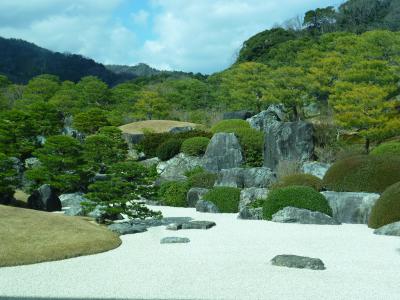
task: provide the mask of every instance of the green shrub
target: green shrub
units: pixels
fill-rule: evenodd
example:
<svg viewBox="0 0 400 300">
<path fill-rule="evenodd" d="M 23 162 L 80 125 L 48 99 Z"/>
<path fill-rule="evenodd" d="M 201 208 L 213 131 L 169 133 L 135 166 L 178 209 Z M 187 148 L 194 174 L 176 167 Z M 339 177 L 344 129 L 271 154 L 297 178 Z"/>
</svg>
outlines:
<svg viewBox="0 0 400 300">
<path fill-rule="evenodd" d="M 248 122 L 244 120 L 238 119 L 232 119 L 228 120 L 223 120 L 214 125 L 211 129 L 211 132 L 215 134 L 216 133 L 220 132 L 235 133 L 237 129 L 246 128 L 250 128 L 250 126 Z"/>
<path fill-rule="evenodd" d="M 158 146 L 157 151 L 156 153 L 158 158 L 159 158 L 163 161 L 169 160 L 170 159 L 179 153 L 181 148 L 182 143 L 182 139 L 172 138 L 162 143 Z"/>
<path fill-rule="evenodd" d="M 190 186 L 190 187 L 194 187 L 211 189 L 214 185 L 214 184 L 217 179 L 217 174 L 211 173 L 206 171 L 202 171 L 202 172 L 195 173 L 189 176 L 188 178 L 188 182 Z"/>
<path fill-rule="evenodd" d="M 329 190 L 341 192 L 372 192 L 381 193 L 389 186 L 399 181 L 400 181 L 400 156 L 384 155 L 372 155 L 370 156 L 357 156 L 344 159 L 333 164 L 324 176 L 323 183 L 324 187 Z"/>
<path fill-rule="evenodd" d="M 395 183 L 395 184 L 388 187 L 377 201 L 373 207 L 370 215 L 368 225 L 372 228 L 378 228 L 385 225 L 399 221 L 400 221 L 400 182 Z"/>
<path fill-rule="evenodd" d="M 271 220 L 273 214 L 284 208 L 289 206 L 298 208 L 307 209 L 313 211 L 318 211 L 328 215 L 332 216 L 332 211 L 325 197 L 314 189 L 310 187 L 302 186 L 291 186 L 289 187 L 272 190 L 269 194 L 263 206 L 263 215 L 264 219 Z"/>
<path fill-rule="evenodd" d="M 157 150 L 158 146 L 169 139 L 174 138 L 184 140 L 194 137 L 204 137 L 211 138 L 212 133 L 204 131 L 196 130 L 180 133 L 168 133 L 170 132 L 162 133 L 157 133 L 145 132 L 144 137 L 136 146 L 137 149 L 144 152 L 148 157 L 153 157 L 157 156 Z"/>
<path fill-rule="evenodd" d="M 240 199 L 240 189 L 231 187 L 216 187 L 207 192 L 203 197 L 203 199 L 214 203 L 218 208 L 220 212 L 225 213 L 237 213 Z"/>
<path fill-rule="evenodd" d="M 252 167 L 259 167 L 263 165 L 263 156 L 264 136 L 263 132 L 258 131 L 250 127 L 249 123 L 243 120 L 237 119 L 230 120 L 224 120 L 218 123 L 211 128 L 211 131 L 214 133 L 222 132 L 233 133 L 236 135 L 243 149 L 246 165 Z"/>
<path fill-rule="evenodd" d="M 273 187 L 276 188 L 282 188 L 290 186 L 307 186 L 319 191 L 321 190 L 323 185 L 321 179 L 313 175 L 308 174 L 304 174 L 298 173 L 300 174 L 295 174 L 287 176 L 284 177 L 277 182 Z"/>
<path fill-rule="evenodd" d="M 161 184 L 159 191 L 159 196 L 161 203 L 168 206 L 181 207 L 187 207 L 187 202 L 186 197 L 189 189 L 189 185 L 184 181 L 172 181 L 166 182 Z"/>
<path fill-rule="evenodd" d="M 186 139 L 182 144 L 181 148 L 181 152 L 182 152 L 188 155 L 195 156 L 200 156 L 204 154 L 210 141 L 210 139 L 205 137 L 194 137 L 192 138 Z"/>
<path fill-rule="evenodd" d="M 400 142 L 388 142 L 380 145 L 375 148 L 371 152 L 372 155 L 396 155 L 400 156 Z"/>
</svg>

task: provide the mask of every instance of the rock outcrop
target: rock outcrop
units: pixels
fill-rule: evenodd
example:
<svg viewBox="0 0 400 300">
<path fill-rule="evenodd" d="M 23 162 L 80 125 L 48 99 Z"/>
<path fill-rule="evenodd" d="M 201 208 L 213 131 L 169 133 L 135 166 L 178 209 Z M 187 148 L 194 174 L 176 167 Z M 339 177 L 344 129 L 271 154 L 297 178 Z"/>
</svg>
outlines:
<svg viewBox="0 0 400 300">
<path fill-rule="evenodd" d="M 239 206 L 239 211 L 243 209 L 243 208 L 260 199 L 266 199 L 269 192 L 269 190 L 265 188 L 260 188 L 252 187 L 250 188 L 246 188 L 242 190 L 241 190 Z"/>
<path fill-rule="evenodd" d="M 203 188 L 192 188 L 188 191 L 187 196 L 187 206 L 190 207 L 196 207 L 197 202 L 200 200 L 202 200 L 202 197 L 210 190 Z"/>
<path fill-rule="evenodd" d="M 185 173 L 199 166 L 203 165 L 202 158 L 188 156 L 182 153 L 180 153 L 173 158 L 169 160 L 164 162 L 160 162 L 157 166 L 157 171 L 160 175 L 161 181 L 165 181 L 184 180 L 186 179 Z"/>
<path fill-rule="evenodd" d="M 326 163 L 316 162 L 318 161 L 314 161 L 310 162 L 306 162 L 302 165 L 301 170 L 303 173 L 313 175 L 320 178 L 321 179 L 323 179 L 324 176 L 326 172 L 327 172 L 331 165 Z"/>
<path fill-rule="evenodd" d="M 217 206 L 212 202 L 204 200 L 199 200 L 196 204 L 196 211 L 200 212 L 209 213 L 218 213 L 220 212 Z"/>
<path fill-rule="evenodd" d="M 50 185 L 46 184 L 41 186 L 30 195 L 28 199 L 28 207 L 32 209 L 47 211 L 51 212 L 52 211 L 60 211 L 62 207 L 61 202 L 54 189 Z"/>
<path fill-rule="evenodd" d="M 314 149 L 313 136 L 313 125 L 309 123 L 300 121 L 298 122 L 273 122 L 265 128 L 264 159 L 264 166 L 274 170 L 275 170 L 280 160 L 285 160 L 302 162 L 312 159 Z"/>
<path fill-rule="evenodd" d="M 268 126 L 269 125 L 275 122 L 281 122 L 285 120 L 286 116 L 283 105 L 279 104 L 275 105 L 270 105 L 267 110 L 261 112 L 246 120 L 250 125 L 250 127 L 260 131 L 265 131 L 265 130 Z"/>
<path fill-rule="evenodd" d="M 261 167 L 256 168 L 237 168 L 225 169 L 221 170 L 218 178 L 214 186 L 222 186 L 242 188 L 248 188 L 252 187 L 263 188 L 269 187 L 272 183 L 276 182 L 276 175 L 269 168 Z"/>
<path fill-rule="evenodd" d="M 223 169 L 228 169 L 233 168 L 240 167 L 244 161 L 242 149 L 238 140 L 234 133 L 216 133 L 212 138 L 206 150 L 205 154 L 203 158 L 203 164 L 205 168 L 209 171 L 213 172 L 217 172 Z"/>
<path fill-rule="evenodd" d="M 323 213 L 315 211 L 311 211 L 306 209 L 302 209 L 293 207 L 286 207 L 281 210 L 275 213 L 272 217 L 272 222 L 287 223 L 312 224 L 323 225 L 340 225 L 340 223 L 331 217 Z"/>
<path fill-rule="evenodd" d="M 342 223 L 364 224 L 368 224 L 368 219 L 372 208 L 380 196 L 379 194 L 369 193 L 343 192 L 338 192 L 326 191 L 322 193 L 328 201 L 333 213 L 333 218 Z"/>
<path fill-rule="evenodd" d="M 380 235 L 399 236 L 400 236 L 400 221 L 394 223 L 388 224 L 379 228 L 375 230 L 374 229 L 374 234 Z"/>
</svg>

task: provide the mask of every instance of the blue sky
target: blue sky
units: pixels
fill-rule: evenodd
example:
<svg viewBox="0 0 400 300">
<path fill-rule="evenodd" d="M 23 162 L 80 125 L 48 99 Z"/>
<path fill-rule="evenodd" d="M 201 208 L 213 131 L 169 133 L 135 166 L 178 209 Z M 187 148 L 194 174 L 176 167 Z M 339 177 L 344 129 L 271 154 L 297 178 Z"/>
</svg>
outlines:
<svg viewBox="0 0 400 300">
<path fill-rule="evenodd" d="M 303 16 L 307 10 L 331 5 L 336 6 L 340 4 L 341 0 L 210 0 L 28 0 L 0 0 L 0 36 L 24 39 L 54 51 L 77 53 L 94 59 L 102 63 L 134 65 L 143 62 L 160 69 L 177 70 L 194 72 L 211 73 L 225 69 L 233 62 L 238 51 L 245 40 L 256 33 L 297 16 Z"/>
</svg>

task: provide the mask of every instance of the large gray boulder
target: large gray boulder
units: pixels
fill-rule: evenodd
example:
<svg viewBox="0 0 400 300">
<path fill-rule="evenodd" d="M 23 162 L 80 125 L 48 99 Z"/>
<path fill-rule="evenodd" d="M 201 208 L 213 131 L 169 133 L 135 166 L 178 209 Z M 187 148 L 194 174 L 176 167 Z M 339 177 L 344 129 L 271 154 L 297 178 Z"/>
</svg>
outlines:
<svg viewBox="0 0 400 300">
<path fill-rule="evenodd" d="M 82 206 L 81 205 L 82 202 L 88 202 L 88 199 L 84 198 L 82 193 L 71 193 L 67 194 L 63 194 L 59 196 L 63 210 L 65 215 L 74 216 L 79 216 L 84 215 L 84 211 Z"/>
<path fill-rule="evenodd" d="M 196 204 L 196 211 L 200 212 L 211 213 L 218 213 L 220 212 L 218 208 L 213 202 L 204 200 L 199 200 Z"/>
<path fill-rule="evenodd" d="M 32 209 L 47 211 L 60 211 L 62 207 L 61 202 L 54 189 L 50 185 L 46 184 L 41 186 L 30 195 L 28 199 L 28 207 Z"/>
<path fill-rule="evenodd" d="M 323 225 L 340 225 L 340 223 L 331 217 L 323 213 L 315 211 L 311 211 L 306 209 L 302 209 L 293 207 L 286 207 L 272 215 L 272 222 L 287 223 L 312 224 Z"/>
<path fill-rule="evenodd" d="M 379 228 L 375 230 L 374 229 L 374 234 L 380 235 L 399 236 L 400 236 L 400 221 L 394 223 L 388 224 Z"/>
<path fill-rule="evenodd" d="M 210 171 L 215 172 L 225 169 L 240 167 L 244 161 L 242 150 L 241 146 L 235 134 L 231 133 L 216 133 L 212 138 L 206 150 L 205 154 L 203 158 L 203 164 L 206 169 Z"/>
<path fill-rule="evenodd" d="M 325 270 L 325 268 L 324 264 L 321 259 L 294 255 L 276 255 L 271 261 L 272 265 L 293 268 L 305 269 L 318 270 Z"/>
<path fill-rule="evenodd" d="M 327 199 L 330 206 L 332 208 L 333 216 L 338 222 L 344 223 L 363 224 L 367 224 L 370 213 L 373 206 L 380 196 L 379 194 L 371 193 L 343 192 L 340 192 L 324 191 L 326 192 L 321 192 L 325 197 Z"/>
<path fill-rule="evenodd" d="M 246 188 L 242 190 L 241 190 L 239 206 L 239 211 L 241 210 L 252 203 L 260 199 L 266 199 L 268 195 L 269 191 L 269 190 L 265 188 L 260 188 L 252 187 L 250 188 Z"/>
<path fill-rule="evenodd" d="M 222 169 L 214 186 L 221 186 L 243 188 L 248 188 L 252 187 L 263 188 L 269 187 L 272 183 L 276 182 L 276 174 L 268 168 L 262 167 L 256 168 L 236 168 L 226 169 Z"/>
<path fill-rule="evenodd" d="M 245 207 L 241 209 L 239 213 L 238 218 L 242 219 L 251 220 L 262 220 L 263 218 L 263 208 L 261 207 L 257 207 L 245 206 Z"/>
<path fill-rule="evenodd" d="M 252 117 L 247 119 L 246 121 L 250 124 L 250 127 L 260 131 L 264 131 L 267 127 L 270 124 L 276 122 L 280 122 L 285 120 L 286 116 L 283 105 L 279 104 L 275 105 L 270 105 L 267 110 L 265 110 Z"/>
<path fill-rule="evenodd" d="M 210 190 L 203 188 L 192 188 L 188 191 L 187 196 L 187 203 L 188 207 L 196 207 L 197 202 L 200 200 L 202 200 L 202 197 Z"/>
<path fill-rule="evenodd" d="M 157 171 L 162 181 L 186 180 L 185 173 L 199 166 L 203 165 L 201 158 L 196 157 L 188 156 L 182 153 L 180 153 L 173 158 L 165 162 L 160 162 L 157 166 Z"/>
<path fill-rule="evenodd" d="M 306 162 L 302 164 L 301 170 L 303 173 L 313 175 L 320 178 L 322 180 L 325 174 L 328 170 L 330 168 L 331 164 L 323 163 L 315 161 L 311 161 L 313 162 Z"/>
<path fill-rule="evenodd" d="M 275 170 L 280 160 L 296 161 L 303 162 L 311 159 L 314 151 L 313 134 L 313 125 L 306 122 L 298 121 L 300 122 L 274 122 L 268 125 L 265 130 L 264 157 L 264 166 L 274 170 Z"/>
</svg>

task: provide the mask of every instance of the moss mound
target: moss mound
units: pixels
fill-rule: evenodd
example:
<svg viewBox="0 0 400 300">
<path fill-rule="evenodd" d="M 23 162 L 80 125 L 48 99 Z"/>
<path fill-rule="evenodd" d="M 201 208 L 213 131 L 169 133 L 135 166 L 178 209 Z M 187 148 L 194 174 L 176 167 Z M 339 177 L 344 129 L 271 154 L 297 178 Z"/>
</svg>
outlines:
<svg viewBox="0 0 400 300">
<path fill-rule="evenodd" d="M 187 207 L 187 202 L 186 198 L 189 187 L 188 183 L 184 181 L 169 181 L 171 182 L 166 182 L 161 185 L 158 193 L 161 203 L 164 205 L 176 207 Z"/>
<path fill-rule="evenodd" d="M 400 182 L 397 183 L 388 187 L 377 201 L 373 207 L 370 215 L 368 225 L 372 228 L 378 228 L 388 224 L 400 221 Z"/>
<path fill-rule="evenodd" d="M 380 145 L 373 149 L 370 154 L 373 155 L 396 155 L 400 156 L 400 142 L 398 141 L 392 141 L 394 142 L 390 142 L 384 143 Z"/>
<path fill-rule="evenodd" d="M 210 172 L 204 171 L 203 172 L 197 173 L 194 174 L 188 177 L 188 182 L 190 186 L 191 187 L 204 188 L 211 189 L 214 185 L 214 184 L 217 179 L 218 175 Z"/>
<path fill-rule="evenodd" d="M 264 219 L 268 220 L 272 220 L 272 215 L 284 208 L 289 206 L 298 208 L 307 209 L 313 211 L 318 211 L 328 215 L 332 216 L 332 211 L 325 197 L 314 189 L 310 187 L 302 186 L 292 186 L 284 188 L 276 189 L 271 191 L 263 205 L 263 215 Z"/>
<path fill-rule="evenodd" d="M 282 188 L 292 186 L 307 186 L 319 191 L 322 189 L 323 183 L 321 179 L 313 175 L 308 174 L 304 174 L 298 173 L 300 174 L 295 174 L 286 176 L 279 180 L 279 182 L 274 185 L 273 188 Z"/>
<path fill-rule="evenodd" d="M 323 181 L 324 187 L 329 190 L 341 192 L 374 192 L 381 193 L 389 186 L 399 181 L 400 181 L 400 157 L 391 155 L 374 155 L 370 156 L 357 156 L 344 159 L 333 164 L 325 175 Z"/>
<path fill-rule="evenodd" d="M 214 203 L 218 208 L 221 213 L 237 213 L 239 205 L 240 197 L 240 189 L 232 187 L 215 187 L 203 196 L 203 199 Z"/>
<path fill-rule="evenodd" d="M 210 139 L 206 137 L 195 137 L 187 139 L 182 143 L 181 149 L 181 152 L 191 156 L 199 156 L 204 155 L 205 152 L 210 141 Z"/>
</svg>

